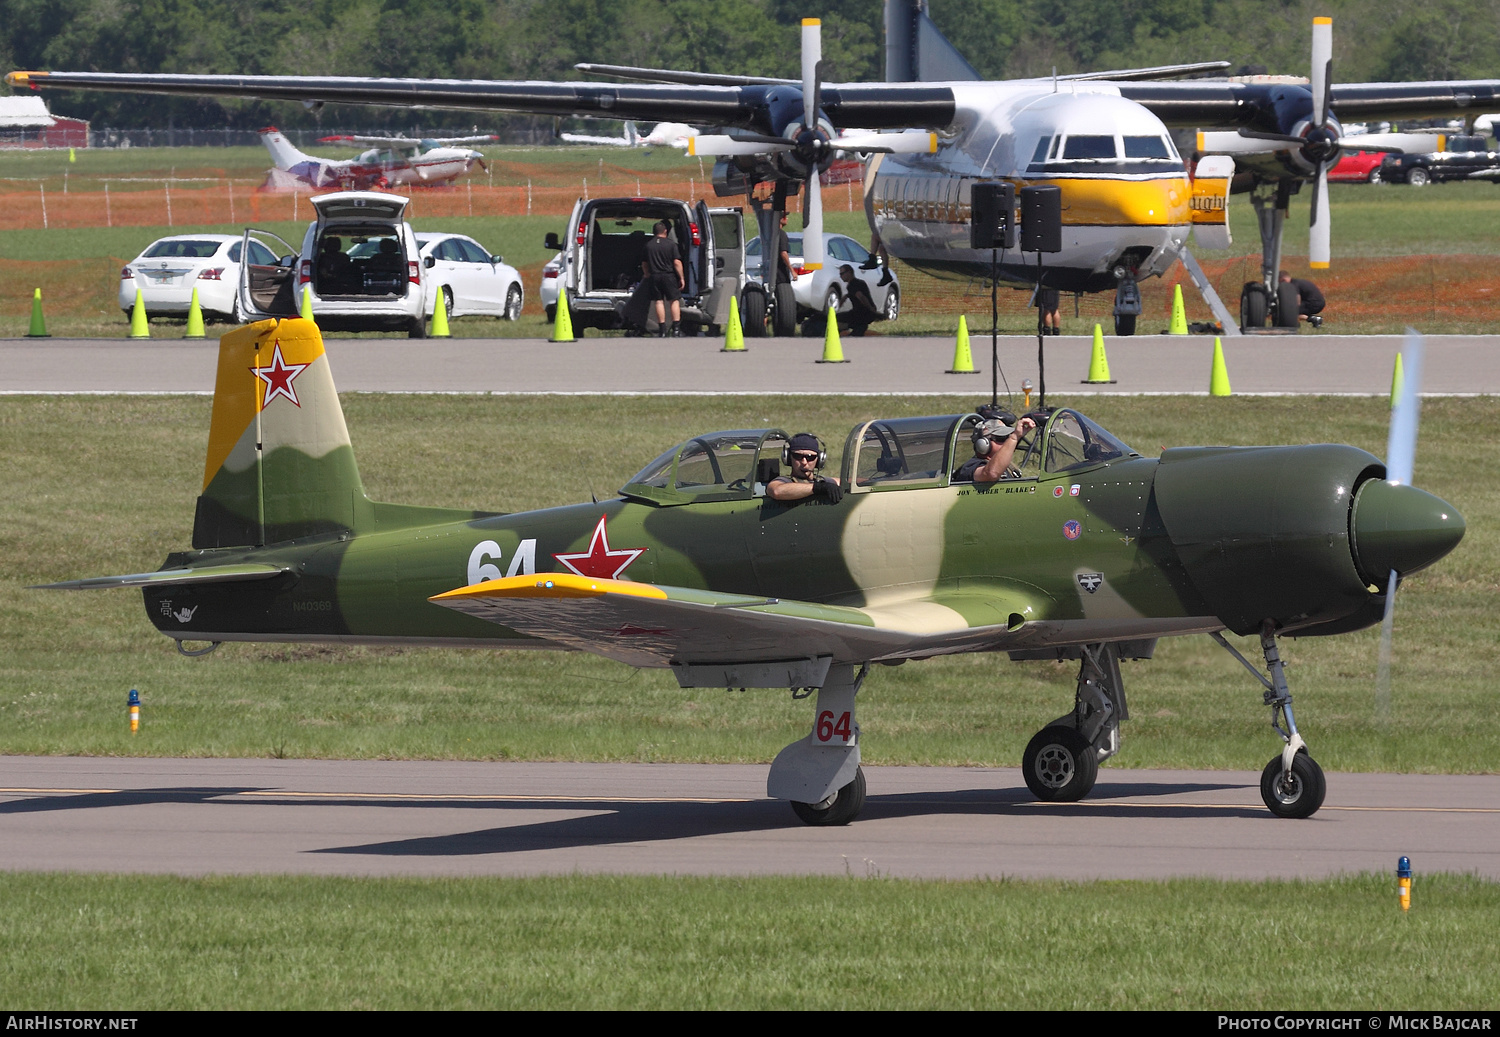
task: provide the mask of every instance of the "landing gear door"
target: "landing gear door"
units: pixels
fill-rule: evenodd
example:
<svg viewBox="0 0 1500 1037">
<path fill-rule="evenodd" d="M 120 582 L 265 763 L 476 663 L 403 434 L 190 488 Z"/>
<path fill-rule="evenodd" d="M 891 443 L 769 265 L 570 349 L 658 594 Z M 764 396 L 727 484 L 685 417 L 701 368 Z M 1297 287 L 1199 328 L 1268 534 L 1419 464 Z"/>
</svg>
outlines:
<svg viewBox="0 0 1500 1037">
<path fill-rule="evenodd" d="M 300 250 L 294 248 L 273 232 L 247 227 L 242 238 L 238 300 L 240 315 L 250 321 L 276 317 L 296 316 L 298 312 L 295 290 L 296 267 Z M 278 242 L 285 250 L 280 261 L 274 265 L 257 264 L 253 262 L 252 234 Z"/>
</svg>

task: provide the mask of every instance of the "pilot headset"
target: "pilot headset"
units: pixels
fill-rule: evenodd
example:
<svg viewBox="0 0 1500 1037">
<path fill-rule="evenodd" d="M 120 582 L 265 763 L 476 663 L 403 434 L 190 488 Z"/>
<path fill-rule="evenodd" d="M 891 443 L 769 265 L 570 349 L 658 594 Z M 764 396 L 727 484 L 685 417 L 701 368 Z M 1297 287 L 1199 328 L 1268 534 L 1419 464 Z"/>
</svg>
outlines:
<svg viewBox="0 0 1500 1037">
<path fill-rule="evenodd" d="M 972 436 L 972 441 L 975 454 L 980 457 L 987 457 L 993 449 L 996 441 L 1004 441 L 1014 432 L 1014 420 L 1008 422 L 1002 418 L 994 418 L 982 421 L 976 426 Z"/>
<path fill-rule="evenodd" d="M 827 459 L 826 447 L 821 439 L 810 433 L 797 433 L 783 446 L 782 457 L 782 463 L 790 469 L 791 461 L 791 455 L 792 451 L 816 450 L 818 456 L 814 466 L 815 470 L 820 470 L 825 466 Z"/>
</svg>

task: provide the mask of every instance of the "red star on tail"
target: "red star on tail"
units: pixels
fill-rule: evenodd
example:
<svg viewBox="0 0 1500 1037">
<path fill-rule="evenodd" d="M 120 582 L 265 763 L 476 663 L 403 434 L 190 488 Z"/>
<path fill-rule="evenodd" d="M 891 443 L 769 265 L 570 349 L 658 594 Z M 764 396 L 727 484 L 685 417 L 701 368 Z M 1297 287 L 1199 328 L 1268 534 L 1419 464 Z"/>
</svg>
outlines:
<svg viewBox="0 0 1500 1037">
<path fill-rule="evenodd" d="M 611 550 L 608 541 L 606 527 L 606 517 L 601 516 L 593 532 L 588 551 L 584 552 L 553 554 L 554 558 L 573 572 L 581 576 L 594 578 L 617 579 L 628 566 L 647 549 L 633 549 Z"/>
<path fill-rule="evenodd" d="M 272 363 L 265 367 L 254 367 L 250 369 L 258 378 L 265 382 L 266 387 L 261 407 L 263 411 L 278 395 L 284 397 L 300 409 L 300 404 L 293 386 L 293 380 L 310 364 L 287 365 L 284 361 L 277 341 L 274 345 Z"/>
</svg>

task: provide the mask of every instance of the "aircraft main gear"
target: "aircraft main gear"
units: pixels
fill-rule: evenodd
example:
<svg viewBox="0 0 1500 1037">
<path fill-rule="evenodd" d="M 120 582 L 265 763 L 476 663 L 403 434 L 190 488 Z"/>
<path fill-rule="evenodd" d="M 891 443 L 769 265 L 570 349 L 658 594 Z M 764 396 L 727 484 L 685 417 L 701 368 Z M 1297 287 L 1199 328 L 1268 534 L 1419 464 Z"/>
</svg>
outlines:
<svg viewBox="0 0 1500 1037">
<path fill-rule="evenodd" d="M 1247 282 L 1242 289 L 1240 312 L 1240 323 L 1242 328 L 1261 328 L 1265 327 L 1269 310 L 1269 300 L 1265 285 L 1260 282 Z"/>
<path fill-rule="evenodd" d="M 1097 778 L 1098 764 L 1119 752 L 1119 722 L 1129 718 L 1119 665 L 1120 647 L 1113 643 L 1082 645 L 1074 711 L 1052 722 L 1031 739 L 1023 755 L 1023 776 L 1029 789 L 1039 800 L 1068 802 L 1080 800 L 1090 792 Z"/>
<path fill-rule="evenodd" d="M 791 284 L 783 282 L 776 284 L 774 292 L 774 305 L 772 314 L 773 336 L 778 337 L 790 337 L 796 335 L 797 323 L 797 305 L 794 288 Z"/>
<path fill-rule="evenodd" d="M 1264 701 L 1272 710 L 1271 724 L 1285 743 L 1282 753 L 1269 762 L 1262 774 L 1261 789 L 1263 800 L 1272 813 L 1279 817 L 1308 818 L 1321 807 L 1326 793 L 1326 783 L 1321 768 L 1311 757 L 1302 738 L 1297 730 L 1292 710 L 1292 699 L 1277 648 L 1273 621 L 1266 619 L 1261 628 L 1260 641 L 1270 679 L 1264 676 L 1218 632 L 1209 635 L 1245 666 L 1265 688 Z"/>
<path fill-rule="evenodd" d="M 767 299 L 763 287 L 757 284 L 749 284 L 742 291 L 740 308 L 742 321 L 742 331 L 744 336 L 754 338 L 765 337 L 766 331 Z"/>
<path fill-rule="evenodd" d="M 1290 283 L 1282 283 L 1277 286 L 1276 299 L 1275 326 L 1281 328 L 1297 328 L 1299 323 L 1299 295 L 1296 286 Z"/>
<path fill-rule="evenodd" d="M 767 796 L 791 801 L 796 814 L 808 825 L 844 825 L 854 819 L 864 802 L 864 779 L 860 769 L 859 730 L 855 713 L 855 699 L 869 667 L 863 665 L 856 675 L 852 664 L 830 665 L 821 687 L 802 689 L 805 694 L 818 691 L 813 730 L 805 737 L 785 747 L 773 761 L 767 780 Z"/>
</svg>

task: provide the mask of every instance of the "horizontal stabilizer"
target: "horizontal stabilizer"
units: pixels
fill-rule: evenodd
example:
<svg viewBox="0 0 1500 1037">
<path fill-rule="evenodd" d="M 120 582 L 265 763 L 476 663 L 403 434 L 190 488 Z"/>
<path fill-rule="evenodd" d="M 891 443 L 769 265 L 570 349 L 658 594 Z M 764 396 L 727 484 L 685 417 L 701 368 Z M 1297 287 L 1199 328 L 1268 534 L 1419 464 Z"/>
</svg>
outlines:
<svg viewBox="0 0 1500 1037">
<path fill-rule="evenodd" d="M 122 587 L 161 587 L 263 580 L 268 579 L 290 572 L 290 568 L 254 563 L 244 563 L 192 568 L 182 568 L 144 573 L 90 578 L 36 586 L 28 589 L 86 590 Z"/>
</svg>

